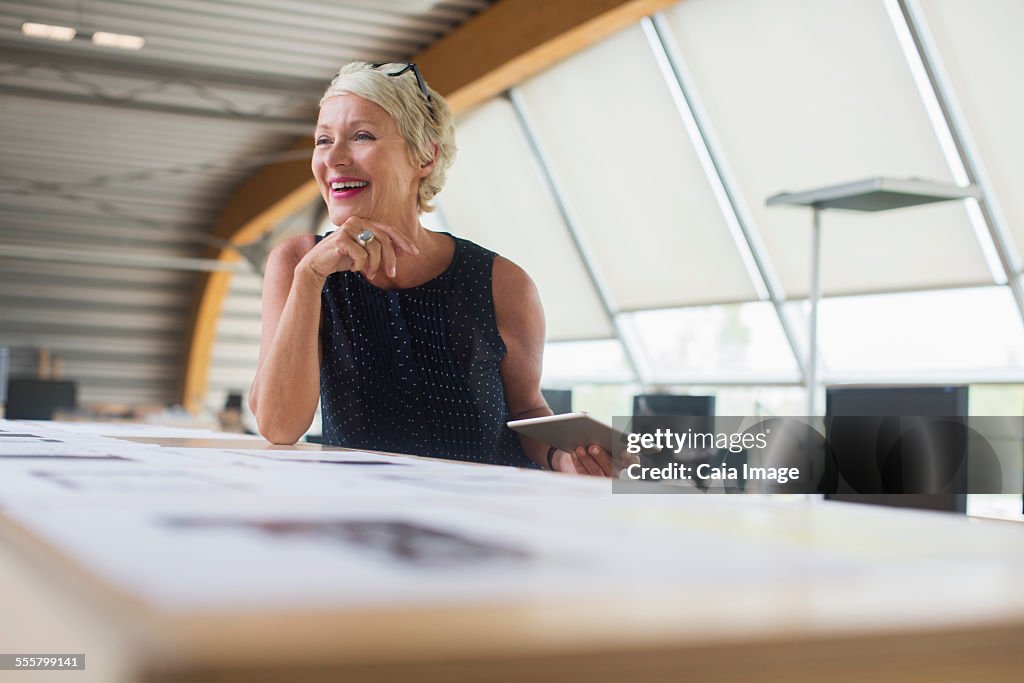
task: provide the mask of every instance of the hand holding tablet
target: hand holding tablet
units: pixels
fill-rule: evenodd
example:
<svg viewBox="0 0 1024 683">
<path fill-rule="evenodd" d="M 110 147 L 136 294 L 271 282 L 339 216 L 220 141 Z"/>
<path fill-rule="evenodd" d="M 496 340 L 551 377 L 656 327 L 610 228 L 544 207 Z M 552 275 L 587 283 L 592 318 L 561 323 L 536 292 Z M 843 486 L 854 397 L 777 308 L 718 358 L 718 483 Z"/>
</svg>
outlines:
<svg viewBox="0 0 1024 683">
<path fill-rule="evenodd" d="M 596 465 L 604 469 L 598 462 L 591 463 L 586 457 L 579 458 L 580 453 L 578 449 L 585 449 L 593 445 L 600 446 L 611 458 L 611 462 L 616 468 L 632 457 L 625 452 L 627 441 L 625 434 L 583 412 L 574 412 L 565 414 L 511 421 L 507 423 L 510 428 L 520 433 L 571 454 L 576 455 L 585 471 L 590 474 L 611 476 L 613 472 L 604 472 L 590 471 Z"/>
</svg>

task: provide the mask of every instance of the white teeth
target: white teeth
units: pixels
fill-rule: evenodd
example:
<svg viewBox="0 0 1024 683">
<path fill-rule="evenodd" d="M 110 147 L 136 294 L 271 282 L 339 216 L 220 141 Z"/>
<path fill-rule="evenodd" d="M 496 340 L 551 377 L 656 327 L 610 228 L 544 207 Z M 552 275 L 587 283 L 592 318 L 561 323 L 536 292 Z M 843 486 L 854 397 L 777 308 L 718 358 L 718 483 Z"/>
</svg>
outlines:
<svg viewBox="0 0 1024 683">
<path fill-rule="evenodd" d="M 331 182 L 331 190 L 339 190 L 356 188 L 360 187 L 364 187 L 369 184 L 364 181 L 349 181 L 345 182 Z"/>
</svg>

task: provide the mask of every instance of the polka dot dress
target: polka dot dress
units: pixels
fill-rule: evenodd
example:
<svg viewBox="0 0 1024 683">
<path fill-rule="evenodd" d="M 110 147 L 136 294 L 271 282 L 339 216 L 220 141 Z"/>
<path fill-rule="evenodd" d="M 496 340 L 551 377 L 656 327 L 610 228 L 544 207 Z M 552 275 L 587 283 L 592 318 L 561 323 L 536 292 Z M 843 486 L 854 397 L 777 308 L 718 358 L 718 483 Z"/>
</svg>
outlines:
<svg viewBox="0 0 1024 683">
<path fill-rule="evenodd" d="M 360 273 L 339 272 L 328 277 L 322 293 L 323 314 L 320 339 L 323 352 L 321 388 L 324 442 L 336 445 L 523 467 L 535 467 L 522 451 L 518 438 L 505 425 L 510 418 L 498 365 L 507 351 L 496 326 L 492 293 L 492 270 L 495 254 L 467 240 L 455 237 L 455 252 L 449 268 L 432 280 L 414 288 L 384 291 L 367 282 Z"/>
</svg>

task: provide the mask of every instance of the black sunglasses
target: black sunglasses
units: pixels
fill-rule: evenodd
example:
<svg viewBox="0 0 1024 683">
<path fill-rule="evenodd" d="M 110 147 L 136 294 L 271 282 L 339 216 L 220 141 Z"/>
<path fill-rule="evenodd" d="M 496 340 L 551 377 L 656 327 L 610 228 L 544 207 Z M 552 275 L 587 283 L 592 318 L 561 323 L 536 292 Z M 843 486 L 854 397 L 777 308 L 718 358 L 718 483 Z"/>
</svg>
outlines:
<svg viewBox="0 0 1024 683">
<path fill-rule="evenodd" d="M 392 77 L 399 76 L 411 70 L 415 76 L 420 90 L 427 102 L 432 113 L 433 111 L 433 102 L 426 84 L 419 69 L 415 63 L 404 63 L 405 67 L 396 72 L 386 74 Z M 371 68 L 377 69 L 389 63 L 379 63 L 377 64 L 370 64 Z"/>
</svg>

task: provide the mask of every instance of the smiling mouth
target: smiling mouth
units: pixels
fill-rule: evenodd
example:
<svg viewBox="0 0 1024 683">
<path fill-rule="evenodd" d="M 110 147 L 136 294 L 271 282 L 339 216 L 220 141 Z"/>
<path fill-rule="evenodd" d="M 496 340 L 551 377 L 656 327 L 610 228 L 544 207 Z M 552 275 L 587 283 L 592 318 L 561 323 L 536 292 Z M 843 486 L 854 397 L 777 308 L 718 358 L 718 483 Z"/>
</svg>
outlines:
<svg viewBox="0 0 1024 683">
<path fill-rule="evenodd" d="M 366 187 L 369 183 L 365 181 L 346 181 L 342 182 L 331 182 L 330 185 L 332 191 L 342 191 L 354 189 L 360 189 Z"/>
<path fill-rule="evenodd" d="M 358 194 L 368 187 L 369 183 L 365 181 L 356 181 L 333 181 L 329 183 L 330 191 L 330 196 L 337 199 L 344 199 L 352 197 Z"/>
</svg>

